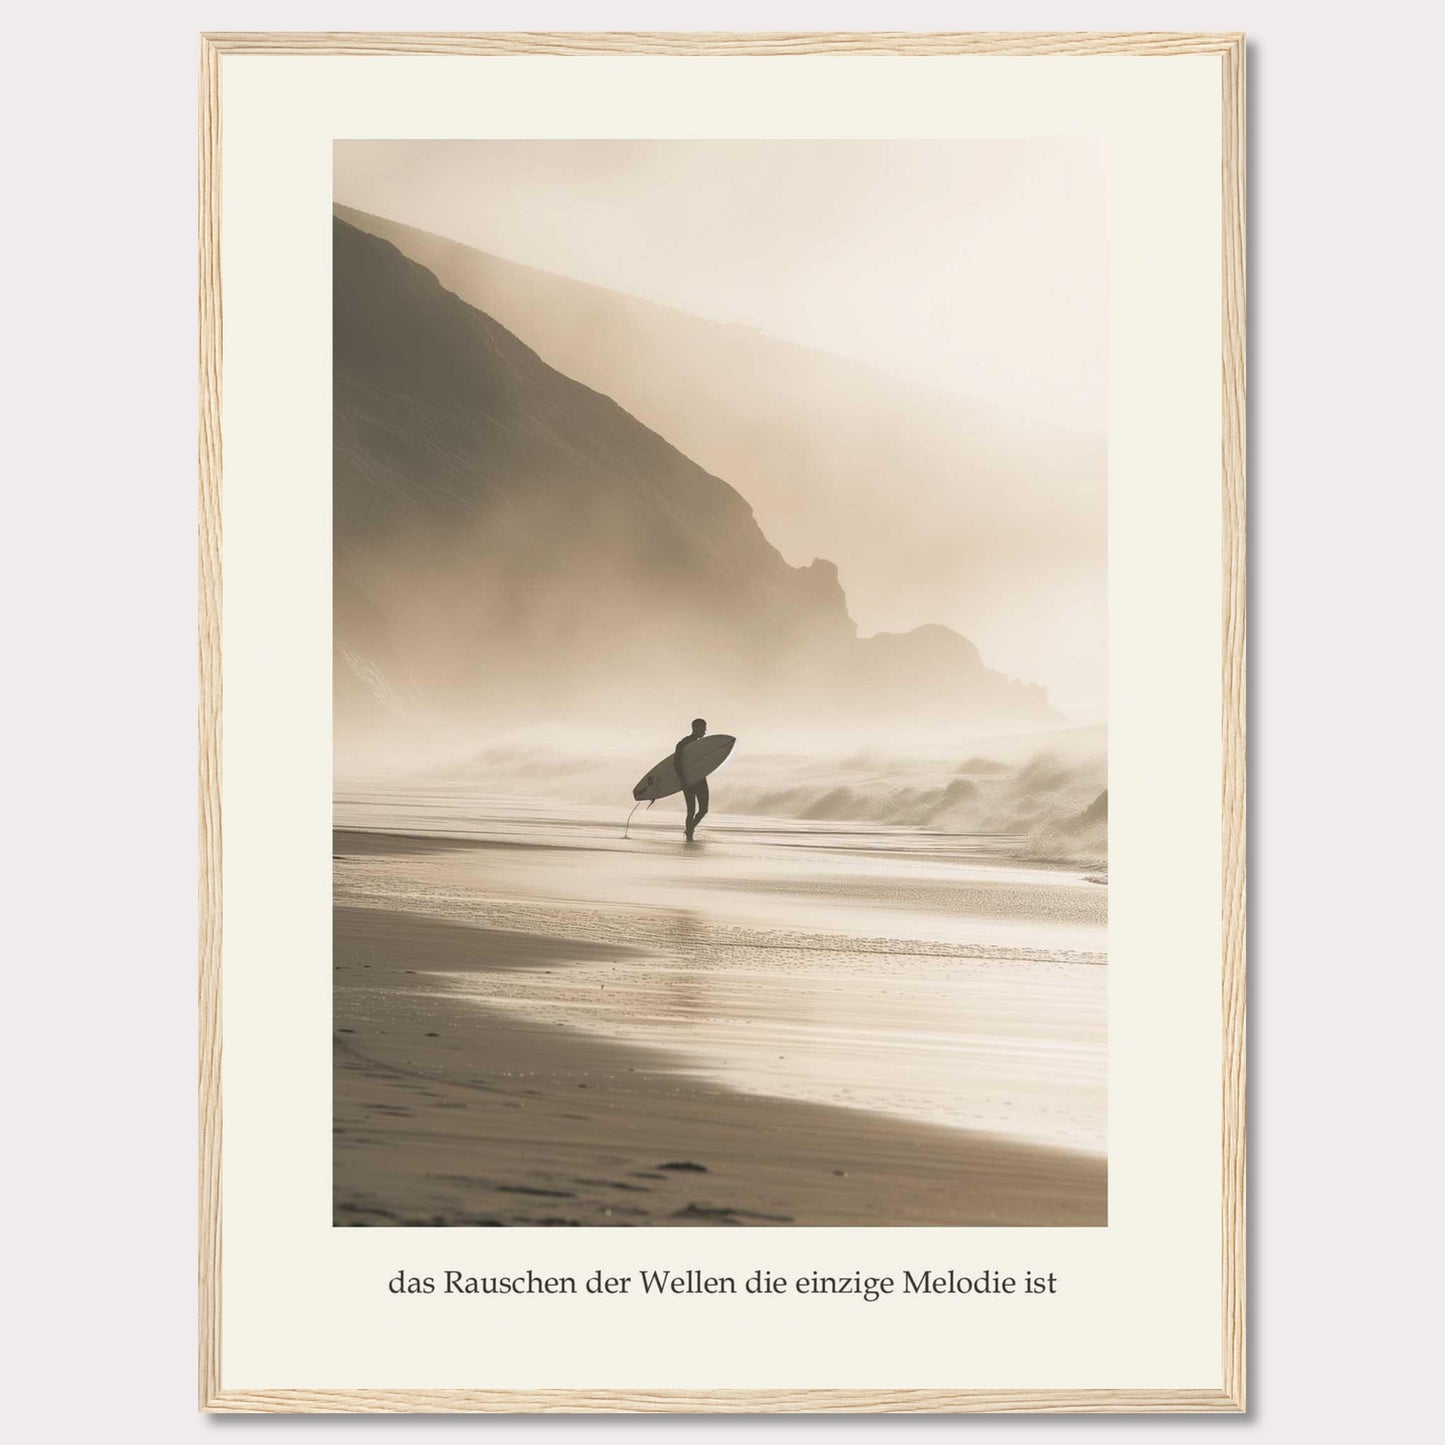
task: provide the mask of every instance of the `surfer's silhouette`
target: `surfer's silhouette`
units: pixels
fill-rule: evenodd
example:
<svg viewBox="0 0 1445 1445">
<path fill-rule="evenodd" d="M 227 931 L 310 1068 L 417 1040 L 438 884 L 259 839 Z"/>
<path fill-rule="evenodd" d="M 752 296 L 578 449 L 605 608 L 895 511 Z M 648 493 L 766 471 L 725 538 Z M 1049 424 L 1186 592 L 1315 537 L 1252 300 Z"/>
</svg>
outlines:
<svg viewBox="0 0 1445 1445">
<path fill-rule="evenodd" d="M 707 779 L 703 778 L 692 784 L 683 781 L 682 789 L 687 808 L 685 829 L 687 841 L 693 841 L 695 828 L 708 811 L 709 799 Z M 680 780 L 684 777 L 682 763 L 682 750 L 688 744 L 702 738 L 706 732 L 706 719 L 693 719 L 691 733 L 679 740 L 675 747 L 673 758 Z"/>
</svg>

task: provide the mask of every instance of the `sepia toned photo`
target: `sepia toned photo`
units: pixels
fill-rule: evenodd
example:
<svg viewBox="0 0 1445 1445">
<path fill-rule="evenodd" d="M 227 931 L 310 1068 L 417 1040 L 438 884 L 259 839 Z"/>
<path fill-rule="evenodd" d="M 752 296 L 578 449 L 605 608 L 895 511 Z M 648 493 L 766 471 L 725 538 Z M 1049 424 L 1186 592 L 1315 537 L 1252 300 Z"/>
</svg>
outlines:
<svg viewBox="0 0 1445 1445">
<path fill-rule="evenodd" d="M 333 154 L 333 1224 L 341 1226 L 1099 1226 L 1108 1223 L 1107 227 L 1103 150 L 1083 140 L 336 141 Z"/>
</svg>

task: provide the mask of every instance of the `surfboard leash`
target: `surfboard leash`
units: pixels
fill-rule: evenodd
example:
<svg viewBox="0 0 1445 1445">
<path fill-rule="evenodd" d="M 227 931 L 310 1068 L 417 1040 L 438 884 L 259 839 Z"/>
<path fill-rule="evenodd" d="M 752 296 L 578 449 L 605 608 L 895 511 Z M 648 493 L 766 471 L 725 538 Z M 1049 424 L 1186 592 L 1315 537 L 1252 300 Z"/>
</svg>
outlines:
<svg viewBox="0 0 1445 1445">
<path fill-rule="evenodd" d="M 642 800 L 638 800 L 634 805 L 633 809 L 629 813 L 624 828 L 624 839 L 628 839 L 631 819 L 636 810 L 641 804 Z M 656 799 L 647 800 L 649 810 Z"/>
</svg>

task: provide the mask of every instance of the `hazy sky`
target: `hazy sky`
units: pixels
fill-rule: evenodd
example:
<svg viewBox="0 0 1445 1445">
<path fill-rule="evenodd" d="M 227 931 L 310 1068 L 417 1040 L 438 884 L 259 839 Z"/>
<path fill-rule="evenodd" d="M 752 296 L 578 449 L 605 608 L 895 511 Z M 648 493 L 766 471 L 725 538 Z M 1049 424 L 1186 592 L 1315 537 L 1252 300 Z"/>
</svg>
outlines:
<svg viewBox="0 0 1445 1445">
<path fill-rule="evenodd" d="M 1103 170 L 1097 147 L 1077 141 L 894 142 L 380 142 L 336 146 L 335 199 L 517 261 L 866 362 L 909 379 L 1098 436 L 1105 428 L 1106 271 Z"/>
</svg>

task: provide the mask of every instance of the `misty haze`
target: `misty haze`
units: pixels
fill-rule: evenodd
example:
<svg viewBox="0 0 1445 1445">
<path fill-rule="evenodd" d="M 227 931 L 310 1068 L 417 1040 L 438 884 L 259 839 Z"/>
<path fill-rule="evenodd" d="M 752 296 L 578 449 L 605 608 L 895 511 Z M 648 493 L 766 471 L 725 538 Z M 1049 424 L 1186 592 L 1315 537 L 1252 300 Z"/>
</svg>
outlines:
<svg viewBox="0 0 1445 1445">
<path fill-rule="evenodd" d="M 1094 147 L 1066 142 L 356 142 L 335 146 L 334 299 L 335 1219 L 338 1224 L 1104 1224 L 1107 897 L 1105 284 L 1102 173 Z"/>
</svg>

